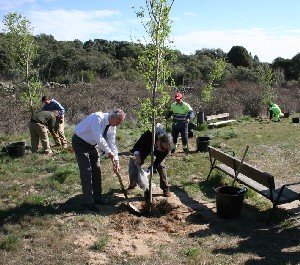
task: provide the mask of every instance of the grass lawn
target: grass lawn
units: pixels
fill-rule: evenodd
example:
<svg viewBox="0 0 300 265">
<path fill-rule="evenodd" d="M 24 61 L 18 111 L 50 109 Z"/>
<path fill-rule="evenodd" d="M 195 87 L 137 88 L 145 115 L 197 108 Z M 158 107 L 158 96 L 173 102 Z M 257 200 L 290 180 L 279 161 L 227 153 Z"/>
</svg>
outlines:
<svg viewBox="0 0 300 265">
<path fill-rule="evenodd" d="M 12 158 L 4 152 L 0 152 L 0 264 L 173 264 L 300 264 L 299 201 L 276 210 L 271 225 L 266 225 L 267 216 L 271 208 L 271 203 L 251 190 L 247 191 L 241 218 L 234 220 L 224 220 L 216 216 L 214 187 L 232 180 L 216 171 L 208 182 L 204 182 L 210 169 L 208 153 L 196 152 L 196 136 L 210 136 L 212 146 L 234 151 L 238 157 L 242 156 L 246 145 L 250 145 L 245 161 L 273 175 L 279 184 L 299 182 L 300 132 L 300 124 L 291 123 L 291 118 L 276 123 L 265 120 L 260 121 L 245 117 L 234 124 L 219 128 L 197 131 L 189 143 L 191 151 L 187 157 L 182 151 L 179 139 L 178 152 L 167 158 L 168 174 L 173 197 L 165 199 L 176 207 L 162 216 L 149 217 L 139 217 L 128 212 L 122 203 L 124 199 L 120 190 L 117 177 L 113 173 L 109 159 L 101 158 L 104 194 L 114 199 L 111 205 L 102 206 L 99 213 L 88 212 L 81 204 L 81 187 L 77 165 L 74 154 L 69 150 L 56 150 L 52 156 L 32 154 L 27 150 L 25 156 L 20 158 Z M 121 175 L 125 185 L 128 186 L 128 152 L 141 133 L 139 129 L 126 123 L 119 128 L 117 137 L 121 159 Z M 22 135 L 0 135 L 1 148 L 11 142 L 24 141 L 30 147 L 29 132 Z M 130 193 L 130 200 L 139 202 L 143 200 L 141 190 L 137 189 Z M 161 191 L 158 187 L 154 193 L 154 199 L 162 199 Z M 73 126 L 66 126 L 67 138 L 71 139 Z M 154 181 L 159 188 L 159 176 L 154 173 Z M 299 192 L 300 185 L 295 189 Z"/>
</svg>

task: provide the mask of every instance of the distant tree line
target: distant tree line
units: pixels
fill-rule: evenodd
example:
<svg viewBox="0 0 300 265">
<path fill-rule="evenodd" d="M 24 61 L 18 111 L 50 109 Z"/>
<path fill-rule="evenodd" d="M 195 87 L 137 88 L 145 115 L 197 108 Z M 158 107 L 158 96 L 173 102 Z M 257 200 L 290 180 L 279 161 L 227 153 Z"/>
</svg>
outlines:
<svg viewBox="0 0 300 265">
<path fill-rule="evenodd" d="M 83 42 L 79 40 L 69 41 L 58 41 L 51 35 L 41 34 L 35 37 L 35 41 L 37 45 L 36 57 L 34 64 L 35 74 L 41 82 L 47 82 L 70 83 L 83 82 L 88 83 L 93 81 L 98 78 L 107 78 L 133 80 L 139 80 L 140 76 L 137 71 L 138 58 L 142 49 L 141 44 L 124 41 L 109 41 L 101 39 L 96 39 Z M 187 87 L 205 83 L 209 80 L 215 64 L 215 59 L 224 59 L 227 63 L 222 78 L 218 81 L 220 85 L 232 80 L 255 83 L 260 83 L 261 81 L 258 68 L 262 66 L 272 68 L 274 75 L 274 82 L 279 85 L 292 80 L 300 80 L 300 52 L 291 59 L 277 58 L 270 64 L 260 62 L 257 56 L 253 56 L 243 46 L 233 46 L 227 54 L 221 49 L 205 49 L 197 50 L 193 55 L 186 55 L 177 50 L 172 51 L 176 54 L 176 59 L 172 63 L 172 77 L 176 86 L 180 86 Z M 11 71 L 11 61 L 6 49 L 7 39 L 5 33 L 0 33 L 0 77 L 4 80 L 15 80 L 19 78 L 15 73 Z"/>
</svg>

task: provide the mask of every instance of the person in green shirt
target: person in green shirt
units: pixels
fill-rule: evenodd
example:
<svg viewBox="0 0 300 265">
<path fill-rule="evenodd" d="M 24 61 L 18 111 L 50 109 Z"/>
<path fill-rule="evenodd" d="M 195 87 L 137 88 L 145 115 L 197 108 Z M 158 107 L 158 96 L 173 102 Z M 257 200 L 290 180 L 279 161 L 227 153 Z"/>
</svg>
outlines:
<svg viewBox="0 0 300 265">
<path fill-rule="evenodd" d="M 44 154 L 52 154 L 52 149 L 51 151 L 50 146 L 48 134 L 48 130 L 52 135 L 54 139 L 58 139 L 58 135 L 55 133 L 54 128 L 56 120 L 57 115 L 58 117 L 58 113 L 57 109 L 52 111 L 40 111 L 36 113 L 34 113 L 28 125 L 30 133 L 31 139 L 31 145 L 32 153 L 37 153 L 39 145 L 39 141 L 41 140 L 42 145 Z"/>
<path fill-rule="evenodd" d="M 193 110 L 190 105 L 182 100 L 183 96 L 181 93 L 177 92 L 175 95 L 175 102 L 171 104 L 171 106 L 169 111 L 167 115 L 167 119 L 173 116 L 172 133 L 173 141 L 173 145 L 170 153 L 174 153 L 176 149 L 177 141 L 180 132 L 181 135 L 183 148 L 184 152 L 188 151 L 187 138 L 188 122 L 189 124 L 190 119 L 194 118 L 195 115 Z"/>
<path fill-rule="evenodd" d="M 274 103 L 270 103 L 269 106 L 269 112 L 270 114 L 269 119 L 276 122 L 279 122 L 281 117 L 285 116 L 284 115 L 281 111 L 281 110 L 278 105 Z"/>
</svg>

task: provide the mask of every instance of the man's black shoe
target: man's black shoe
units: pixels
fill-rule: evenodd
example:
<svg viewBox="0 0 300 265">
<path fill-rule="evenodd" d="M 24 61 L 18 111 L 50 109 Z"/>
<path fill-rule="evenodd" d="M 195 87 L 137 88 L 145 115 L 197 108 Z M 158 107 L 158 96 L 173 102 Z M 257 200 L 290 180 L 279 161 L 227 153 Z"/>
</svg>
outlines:
<svg viewBox="0 0 300 265">
<path fill-rule="evenodd" d="M 92 204 L 86 204 L 84 205 L 86 209 L 91 210 L 89 211 L 99 212 L 100 210 L 98 206 L 94 203 L 90 203 Z"/>
</svg>

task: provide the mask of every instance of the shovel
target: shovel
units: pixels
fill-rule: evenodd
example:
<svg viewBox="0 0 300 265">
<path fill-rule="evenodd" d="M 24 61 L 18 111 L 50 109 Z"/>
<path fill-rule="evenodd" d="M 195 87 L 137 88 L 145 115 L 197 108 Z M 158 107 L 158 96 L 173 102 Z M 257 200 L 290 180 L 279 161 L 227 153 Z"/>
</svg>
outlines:
<svg viewBox="0 0 300 265">
<path fill-rule="evenodd" d="M 127 192 L 125 189 L 125 188 L 120 175 L 119 173 L 116 173 L 116 175 L 119 181 L 121 188 L 126 200 L 126 204 L 130 209 L 133 213 L 140 214 L 141 214 L 140 210 L 131 203 L 129 202 Z"/>
</svg>

